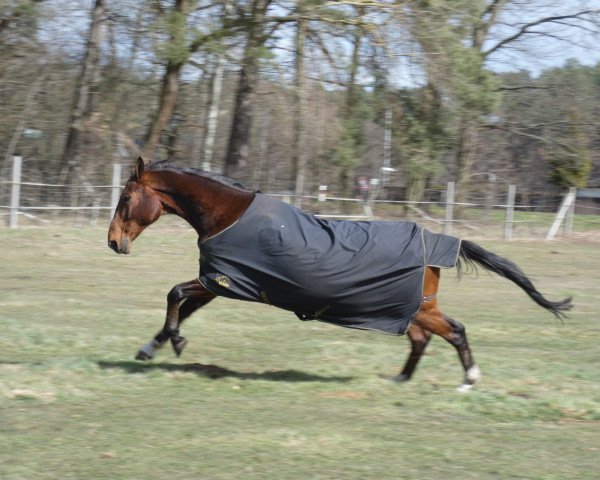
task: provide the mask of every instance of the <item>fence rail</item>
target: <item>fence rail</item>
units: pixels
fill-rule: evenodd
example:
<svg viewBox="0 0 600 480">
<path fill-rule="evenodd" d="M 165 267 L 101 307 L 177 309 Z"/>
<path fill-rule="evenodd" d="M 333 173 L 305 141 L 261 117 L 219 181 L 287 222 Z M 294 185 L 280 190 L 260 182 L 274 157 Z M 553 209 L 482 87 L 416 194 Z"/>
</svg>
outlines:
<svg viewBox="0 0 600 480">
<path fill-rule="evenodd" d="M 515 203 L 517 191 L 515 185 L 509 185 L 505 203 L 482 204 L 471 202 L 454 202 L 454 183 L 449 182 L 441 201 L 416 201 L 398 200 L 345 198 L 328 196 L 321 190 L 318 195 L 306 195 L 301 197 L 305 204 L 305 208 L 323 218 L 352 219 L 400 219 L 408 217 L 424 222 L 449 235 L 457 228 L 478 229 L 477 225 L 488 225 L 495 223 L 503 228 L 492 236 L 501 236 L 507 241 L 513 240 L 515 226 L 531 224 L 533 220 L 515 218 L 515 212 L 531 211 L 535 212 L 537 207 L 533 205 L 520 205 Z M 0 216 L 8 216 L 8 227 L 19 228 L 19 215 L 33 221 L 39 220 L 47 224 L 48 220 L 34 215 L 30 212 L 78 212 L 78 224 L 85 220 L 81 214 L 89 214 L 89 224 L 96 225 L 102 213 L 108 212 L 107 217 L 111 216 L 116 207 L 122 188 L 122 168 L 120 164 L 113 164 L 111 184 L 73 186 L 67 187 L 63 184 L 21 181 L 21 157 L 14 157 L 13 164 L 12 181 L 0 182 L 0 185 L 10 185 L 10 205 L 0 205 Z M 576 199 L 576 193 L 573 188 L 563 201 L 560 211 L 554 220 L 546 220 L 545 232 L 539 237 L 551 240 L 558 232 L 561 224 L 564 223 L 564 236 L 571 236 Z M 24 196 L 21 187 L 54 190 L 69 188 L 78 190 L 84 193 L 85 199 L 69 206 L 48 199 L 57 197 L 49 193 L 45 195 L 47 201 L 45 205 L 38 204 L 40 196 L 30 197 Z M 456 208 L 467 209 L 478 214 L 467 219 L 455 217 Z M 292 204 L 296 199 L 292 194 L 271 194 Z M 581 205 L 587 212 L 600 215 L 600 207 Z"/>
</svg>

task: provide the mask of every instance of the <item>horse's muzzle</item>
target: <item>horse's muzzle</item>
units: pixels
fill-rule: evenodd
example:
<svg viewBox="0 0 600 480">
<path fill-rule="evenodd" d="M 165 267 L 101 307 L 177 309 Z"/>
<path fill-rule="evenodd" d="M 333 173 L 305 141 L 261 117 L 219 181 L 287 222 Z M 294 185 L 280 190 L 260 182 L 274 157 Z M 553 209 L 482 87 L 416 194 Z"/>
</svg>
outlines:
<svg viewBox="0 0 600 480">
<path fill-rule="evenodd" d="M 108 243 L 108 247 L 112 249 L 114 251 L 119 254 L 128 254 L 130 250 L 130 244 L 129 239 L 125 238 L 124 238 L 120 247 L 118 243 L 116 240 L 109 240 Z"/>
<path fill-rule="evenodd" d="M 119 249 L 118 244 L 116 240 L 109 240 L 108 243 L 108 247 L 110 248 L 117 253 L 119 253 Z"/>
</svg>

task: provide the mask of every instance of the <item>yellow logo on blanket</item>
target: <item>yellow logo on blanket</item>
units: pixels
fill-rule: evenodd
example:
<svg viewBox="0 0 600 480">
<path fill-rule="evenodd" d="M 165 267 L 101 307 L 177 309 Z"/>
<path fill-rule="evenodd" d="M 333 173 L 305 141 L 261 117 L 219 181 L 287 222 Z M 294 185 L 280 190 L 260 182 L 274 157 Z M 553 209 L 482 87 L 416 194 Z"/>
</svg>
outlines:
<svg viewBox="0 0 600 480">
<path fill-rule="evenodd" d="M 215 282 L 219 285 L 225 288 L 229 288 L 230 286 L 230 282 L 228 277 L 224 275 L 219 275 L 215 277 Z"/>
</svg>

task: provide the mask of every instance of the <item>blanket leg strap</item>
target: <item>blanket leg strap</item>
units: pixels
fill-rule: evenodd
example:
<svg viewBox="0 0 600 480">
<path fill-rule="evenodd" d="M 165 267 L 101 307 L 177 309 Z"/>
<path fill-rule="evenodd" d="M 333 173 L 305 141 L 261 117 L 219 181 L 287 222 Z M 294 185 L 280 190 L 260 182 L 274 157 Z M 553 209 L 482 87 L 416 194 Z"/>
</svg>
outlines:
<svg viewBox="0 0 600 480">
<path fill-rule="evenodd" d="M 431 301 L 437 297 L 437 293 L 436 295 L 435 293 L 430 295 L 422 297 L 422 304 L 427 303 Z"/>
</svg>

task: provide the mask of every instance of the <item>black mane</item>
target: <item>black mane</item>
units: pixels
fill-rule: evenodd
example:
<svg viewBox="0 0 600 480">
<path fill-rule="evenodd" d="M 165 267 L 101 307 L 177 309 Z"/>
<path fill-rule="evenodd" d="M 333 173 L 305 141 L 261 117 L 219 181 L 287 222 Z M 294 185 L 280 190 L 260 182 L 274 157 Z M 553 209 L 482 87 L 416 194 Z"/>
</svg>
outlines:
<svg viewBox="0 0 600 480">
<path fill-rule="evenodd" d="M 150 163 L 145 165 L 145 169 L 149 171 L 169 171 L 201 176 L 228 186 L 244 191 L 253 192 L 254 190 L 250 189 L 238 181 L 222 175 L 210 172 L 208 172 L 198 168 L 180 166 L 166 160 Z"/>
</svg>

